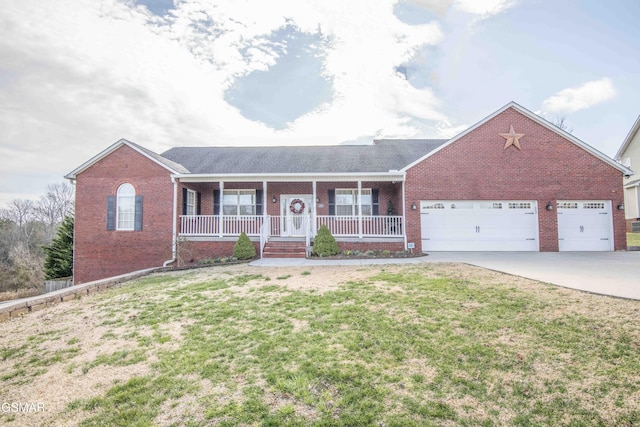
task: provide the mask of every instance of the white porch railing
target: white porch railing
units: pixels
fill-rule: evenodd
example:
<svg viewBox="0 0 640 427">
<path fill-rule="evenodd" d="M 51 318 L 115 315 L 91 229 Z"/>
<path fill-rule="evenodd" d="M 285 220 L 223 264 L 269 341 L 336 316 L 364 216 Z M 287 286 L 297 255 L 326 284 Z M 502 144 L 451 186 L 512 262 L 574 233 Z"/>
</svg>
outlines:
<svg viewBox="0 0 640 427">
<path fill-rule="evenodd" d="M 214 235 L 219 234 L 219 224 L 220 216 L 216 215 L 183 215 L 179 217 L 181 222 L 180 230 L 180 234 L 189 236 L 202 235 Z"/>
<path fill-rule="evenodd" d="M 311 224 L 312 222 L 310 217 L 306 222 L 305 227 L 305 251 L 308 258 L 311 254 L 311 241 L 313 237 L 314 230 L 312 228 Z"/>
<path fill-rule="evenodd" d="M 259 236 L 264 217 L 251 215 L 241 216 L 200 215 L 184 215 L 179 217 L 181 221 L 180 234 L 184 236 L 209 236 L 214 235 L 233 236 L 240 235 L 243 231 L 250 236 Z"/>
<path fill-rule="evenodd" d="M 260 216 L 234 216 L 204 215 L 182 215 L 180 219 L 180 236 L 237 236 L 243 231 L 250 236 L 276 236 L 295 235 L 306 236 L 317 231 L 321 225 L 326 225 L 335 237 L 402 237 L 404 233 L 402 221 L 402 216 L 365 216 L 361 217 L 353 216 L 316 216 L 316 228 L 311 227 L 310 221 L 305 217 L 300 224 L 285 221 L 279 216 L 264 217 Z"/>
<path fill-rule="evenodd" d="M 386 237 L 403 237 L 402 220 L 402 216 L 362 216 L 362 228 L 360 231 L 360 218 L 356 216 L 317 216 L 317 228 L 325 224 L 334 236 L 347 236 Z"/>
<path fill-rule="evenodd" d="M 269 231 L 271 226 L 270 225 L 270 217 L 266 217 L 263 224 L 261 225 L 260 230 L 260 256 L 262 259 L 263 255 L 264 248 L 269 239 L 270 236 Z"/>
</svg>

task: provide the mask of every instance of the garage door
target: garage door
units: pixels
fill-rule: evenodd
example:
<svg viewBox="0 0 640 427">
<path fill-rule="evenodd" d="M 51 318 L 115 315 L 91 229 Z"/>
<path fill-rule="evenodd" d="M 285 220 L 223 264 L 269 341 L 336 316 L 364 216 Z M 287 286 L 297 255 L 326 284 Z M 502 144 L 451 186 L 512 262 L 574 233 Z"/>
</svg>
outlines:
<svg viewBox="0 0 640 427">
<path fill-rule="evenodd" d="M 422 245 L 423 252 L 430 251 L 539 251 L 537 201 L 421 201 L 421 223 Z"/>
<path fill-rule="evenodd" d="M 611 201 L 557 201 L 559 251 L 613 251 L 613 242 L 612 233 L 613 229 Z"/>
</svg>

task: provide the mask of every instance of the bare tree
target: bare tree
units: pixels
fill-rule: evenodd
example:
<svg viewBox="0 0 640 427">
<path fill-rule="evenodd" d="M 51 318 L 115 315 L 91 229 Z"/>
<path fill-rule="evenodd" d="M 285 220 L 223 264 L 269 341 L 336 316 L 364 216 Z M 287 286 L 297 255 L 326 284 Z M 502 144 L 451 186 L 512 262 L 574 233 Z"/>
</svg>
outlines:
<svg viewBox="0 0 640 427">
<path fill-rule="evenodd" d="M 3 209 L 0 215 L 1 219 L 5 221 L 9 224 L 8 230 L 10 231 L 9 237 L 10 247 L 14 246 L 19 242 L 29 242 L 36 229 L 34 222 L 36 218 L 35 204 L 32 200 L 18 199 L 14 199 L 7 208 Z"/>
<path fill-rule="evenodd" d="M 21 199 L 14 199 L 7 208 L 3 209 L 1 213 L 2 219 L 4 219 L 12 222 L 19 228 L 23 228 L 29 222 L 35 219 L 35 205 L 33 201 Z"/>
<path fill-rule="evenodd" d="M 18 246 L 22 245 L 27 248 L 35 254 L 42 253 L 42 245 L 47 243 L 46 237 L 47 233 L 46 229 L 46 225 L 37 218 L 36 204 L 32 200 L 15 199 L 0 214 L 2 236 L 0 236 L 0 242 L 10 250 Z"/>
<path fill-rule="evenodd" d="M 73 200 L 74 192 L 73 187 L 65 183 L 48 185 L 47 193 L 36 202 L 31 200 L 15 199 L 4 209 L 0 209 L 0 292 L 8 286 L 13 289 L 38 286 L 42 282 L 44 258 L 43 245 L 50 245 L 58 227 L 66 216 L 73 216 Z"/>
<path fill-rule="evenodd" d="M 56 232 L 58 225 L 61 224 L 65 217 L 73 215 L 74 201 L 74 190 L 71 185 L 63 183 L 52 184 L 47 187 L 47 193 L 41 197 L 35 206 L 35 213 L 38 219 L 47 225 L 47 239 L 49 243 L 52 240 Z"/>
<path fill-rule="evenodd" d="M 42 256 L 34 252 L 34 250 L 22 242 L 21 242 L 12 249 L 10 254 L 16 277 L 16 291 L 18 287 L 26 287 L 31 288 L 40 286 L 44 277 Z"/>
<path fill-rule="evenodd" d="M 573 131 L 573 127 L 569 128 L 567 121 L 565 116 L 558 116 L 554 122 L 553 122 L 556 126 L 565 131 L 571 134 Z"/>
</svg>

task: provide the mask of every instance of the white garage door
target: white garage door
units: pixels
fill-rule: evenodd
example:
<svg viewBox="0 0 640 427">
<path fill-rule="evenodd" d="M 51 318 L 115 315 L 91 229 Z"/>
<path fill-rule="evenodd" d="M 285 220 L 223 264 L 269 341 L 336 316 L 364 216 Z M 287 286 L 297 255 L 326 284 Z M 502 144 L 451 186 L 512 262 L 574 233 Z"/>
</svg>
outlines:
<svg viewBox="0 0 640 427">
<path fill-rule="evenodd" d="M 537 201 L 421 201 L 421 222 L 422 248 L 423 252 L 430 251 L 539 251 Z"/>
<path fill-rule="evenodd" d="M 611 201 L 557 201 L 559 251 L 613 251 L 613 240 L 612 235 L 613 229 Z"/>
</svg>

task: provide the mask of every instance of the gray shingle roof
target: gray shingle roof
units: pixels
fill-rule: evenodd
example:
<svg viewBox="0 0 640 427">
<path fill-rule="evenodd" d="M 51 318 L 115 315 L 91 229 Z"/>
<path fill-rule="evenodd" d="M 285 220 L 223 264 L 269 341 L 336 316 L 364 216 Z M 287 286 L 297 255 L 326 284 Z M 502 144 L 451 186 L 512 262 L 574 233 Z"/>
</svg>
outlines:
<svg viewBox="0 0 640 427">
<path fill-rule="evenodd" d="M 189 172 L 184 166 L 156 153 L 128 140 L 122 140 L 138 149 L 154 159 L 159 162 L 171 169 L 179 173 L 187 173 Z"/>
<path fill-rule="evenodd" d="M 181 165 L 193 174 L 284 173 L 356 173 L 387 172 L 391 170 L 399 170 L 444 144 L 447 140 L 417 139 L 395 140 L 376 140 L 373 145 L 302 146 L 254 147 L 176 147 L 161 154 L 163 158 Z"/>
</svg>

